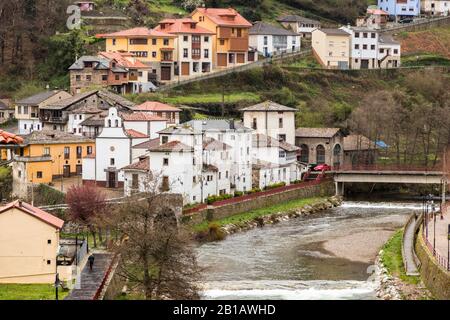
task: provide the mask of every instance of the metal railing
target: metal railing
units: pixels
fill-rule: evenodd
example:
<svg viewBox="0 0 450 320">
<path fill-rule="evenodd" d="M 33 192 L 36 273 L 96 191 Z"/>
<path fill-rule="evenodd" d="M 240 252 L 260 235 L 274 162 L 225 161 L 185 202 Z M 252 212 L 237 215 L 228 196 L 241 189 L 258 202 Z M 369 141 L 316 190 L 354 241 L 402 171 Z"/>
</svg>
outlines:
<svg viewBox="0 0 450 320">
<path fill-rule="evenodd" d="M 381 164 L 375 164 L 371 165 L 341 165 L 332 167 L 332 170 L 337 172 L 348 171 L 392 171 L 401 172 L 399 171 L 408 172 L 443 172 L 442 167 L 438 166 L 433 166 L 431 167 L 427 166 L 407 165 L 385 164 L 387 165 Z"/>
<path fill-rule="evenodd" d="M 436 263 L 440 266 L 445 270 L 450 271 L 450 262 L 446 256 L 438 251 L 429 240 L 427 234 L 426 230 L 425 225 L 428 225 L 433 219 L 437 218 L 433 216 L 439 214 L 436 212 L 434 214 L 427 214 L 424 218 L 424 225 L 422 228 L 422 236 L 427 247 L 430 252 L 435 259 Z M 443 205 L 442 206 L 441 211 L 441 215 L 443 215 L 448 214 L 449 206 L 450 208 L 450 203 L 448 202 Z M 436 236 L 436 234 L 433 235 Z"/>
</svg>

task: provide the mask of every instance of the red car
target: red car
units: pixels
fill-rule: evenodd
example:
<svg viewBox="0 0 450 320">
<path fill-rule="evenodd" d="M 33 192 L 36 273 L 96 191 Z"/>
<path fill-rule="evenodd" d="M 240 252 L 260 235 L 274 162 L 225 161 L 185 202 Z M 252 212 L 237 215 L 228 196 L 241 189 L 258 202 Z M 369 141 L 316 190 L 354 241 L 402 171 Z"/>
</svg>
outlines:
<svg viewBox="0 0 450 320">
<path fill-rule="evenodd" d="M 326 164 L 321 164 L 314 167 L 314 171 L 331 171 L 331 166 L 330 166 Z"/>
</svg>

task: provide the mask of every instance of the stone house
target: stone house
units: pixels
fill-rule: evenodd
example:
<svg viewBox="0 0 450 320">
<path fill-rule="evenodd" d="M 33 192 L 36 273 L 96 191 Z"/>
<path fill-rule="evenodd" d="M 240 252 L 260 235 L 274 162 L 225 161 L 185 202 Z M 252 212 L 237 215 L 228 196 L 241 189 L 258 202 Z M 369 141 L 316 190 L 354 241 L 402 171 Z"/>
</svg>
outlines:
<svg viewBox="0 0 450 320">
<path fill-rule="evenodd" d="M 343 150 L 344 142 L 344 135 L 340 128 L 298 128 L 296 131 L 296 145 L 301 149 L 299 159 L 298 159 L 301 163 L 310 164 L 310 163 L 317 164 L 327 164 L 333 166 L 338 166 L 344 163 L 344 154 Z"/>
<path fill-rule="evenodd" d="M 361 165 L 371 165 L 375 164 L 378 158 L 379 154 L 379 148 L 376 142 L 372 141 L 363 135 L 351 134 L 344 138 L 344 166 Z"/>
</svg>

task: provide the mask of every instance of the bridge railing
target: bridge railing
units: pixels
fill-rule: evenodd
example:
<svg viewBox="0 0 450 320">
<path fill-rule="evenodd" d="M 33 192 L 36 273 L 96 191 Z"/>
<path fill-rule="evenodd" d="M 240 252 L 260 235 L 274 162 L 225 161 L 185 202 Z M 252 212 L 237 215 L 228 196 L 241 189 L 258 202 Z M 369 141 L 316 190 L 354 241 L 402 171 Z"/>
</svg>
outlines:
<svg viewBox="0 0 450 320">
<path fill-rule="evenodd" d="M 427 166 L 407 165 L 385 164 L 361 165 L 357 164 L 355 165 L 346 165 L 332 166 L 332 170 L 337 172 L 344 171 L 402 171 L 415 172 L 413 171 L 422 172 L 442 172 L 442 166 Z"/>
</svg>

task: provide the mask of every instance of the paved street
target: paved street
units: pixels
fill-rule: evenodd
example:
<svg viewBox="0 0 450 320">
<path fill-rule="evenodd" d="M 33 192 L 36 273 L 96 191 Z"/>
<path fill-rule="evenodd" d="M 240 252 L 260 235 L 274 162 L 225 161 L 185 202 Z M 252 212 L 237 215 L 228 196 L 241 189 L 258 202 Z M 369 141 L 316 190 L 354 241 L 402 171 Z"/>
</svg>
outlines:
<svg viewBox="0 0 450 320">
<path fill-rule="evenodd" d="M 448 226 L 450 223 L 450 207 L 444 215 L 444 220 L 441 220 L 439 215 L 436 216 L 436 249 L 439 254 L 447 260 L 448 254 Z M 428 239 L 431 244 L 433 244 L 434 234 L 434 219 L 430 219 L 428 227 Z"/>
</svg>

